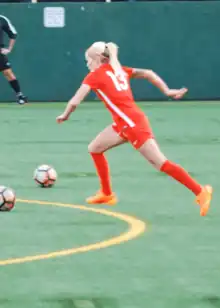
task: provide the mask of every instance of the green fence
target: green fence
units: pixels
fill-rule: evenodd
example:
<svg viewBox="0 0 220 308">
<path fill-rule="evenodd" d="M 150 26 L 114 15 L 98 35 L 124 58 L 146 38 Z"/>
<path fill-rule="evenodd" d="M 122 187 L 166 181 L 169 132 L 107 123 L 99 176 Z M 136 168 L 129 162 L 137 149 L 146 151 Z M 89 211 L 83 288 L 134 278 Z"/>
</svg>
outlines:
<svg viewBox="0 0 220 308">
<path fill-rule="evenodd" d="M 179 2 L 111 3 L 75 3 L 70 4 L 56 3 L 52 5 L 38 4 L 20 4 L 0 5 L 0 14 L 7 16 L 15 25 L 19 34 L 15 48 L 10 58 L 14 71 L 20 80 L 22 87 L 32 101 L 63 101 L 68 99 L 74 92 L 87 72 L 84 60 L 84 51 L 92 42 L 101 40 L 108 41 L 113 41 L 119 44 L 121 62 L 126 65 L 136 67 L 151 68 L 160 74 L 168 83 L 171 87 L 188 86 L 190 91 L 188 97 L 190 99 L 211 99 L 220 98 L 220 40 L 219 36 L 220 22 L 220 3 L 212 1 L 202 2 L 195 1 Z M 44 9 L 46 7 L 63 7 L 65 11 L 65 28 L 49 28 L 44 26 Z M 162 99 L 163 95 L 147 82 L 138 80 L 132 82 L 136 99 Z M 0 101 L 13 100 L 13 93 L 2 76 L 0 82 Z"/>
</svg>

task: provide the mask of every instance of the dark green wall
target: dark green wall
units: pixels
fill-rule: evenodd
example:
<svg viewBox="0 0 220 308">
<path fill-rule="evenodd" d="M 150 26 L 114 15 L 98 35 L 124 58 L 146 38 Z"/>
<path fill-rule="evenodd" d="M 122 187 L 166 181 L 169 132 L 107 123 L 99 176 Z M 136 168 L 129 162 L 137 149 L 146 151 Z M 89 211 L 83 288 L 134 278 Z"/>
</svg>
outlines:
<svg viewBox="0 0 220 308">
<path fill-rule="evenodd" d="M 84 51 L 92 42 L 101 40 L 108 41 L 114 41 L 120 45 L 120 59 L 123 64 L 136 67 L 151 68 L 160 74 L 168 83 L 170 87 L 189 86 L 189 99 L 201 99 L 220 98 L 220 3 L 212 1 L 202 2 L 195 1 L 183 2 L 172 2 L 86 3 L 64 4 L 54 3 L 54 6 L 64 6 L 66 10 L 66 28 L 43 28 L 43 9 L 46 4 L 20 4 L 0 5 L 0 13 L 11 19 L 18 31 L 19 35 L 14 51 L 10 56 L 10 60 L 24 90 L 31 100 L 43 101 L 54 100 L 67 100 L 74 92 L 87 72 L 84 61 Z M 133 86 L 136 99 L 159 99 L 163 98 L 159 91 L 144 81 L 133 81 Z M 0 100 L 12 100 L 14 95 L 1 75 L 0 82 Z"/>
</svg>

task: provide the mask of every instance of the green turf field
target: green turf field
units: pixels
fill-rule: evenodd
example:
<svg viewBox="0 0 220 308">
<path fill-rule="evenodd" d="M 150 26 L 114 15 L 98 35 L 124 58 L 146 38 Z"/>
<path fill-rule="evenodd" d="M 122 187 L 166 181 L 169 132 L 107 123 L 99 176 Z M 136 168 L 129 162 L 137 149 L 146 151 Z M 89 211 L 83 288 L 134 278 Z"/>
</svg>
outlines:
<svg viewBox="0 0 220 308">
<path fill-rule="evenodd" d="M 215 189 L 212 207 L 208 216 L 204 218 L 199 217 L 199 209 L 194 203 L 194 196 L 182 186 L 156 171 L 128 144 L 111 151 L 107 154 L 111 166 L 114 188 L 120 199 L 120 203 L 114 207 L 97 206 L 96 210 L 105 209 L 114 212 L 109 216 L 77 208 L 19 202 L 11 213 L 0 213 L 1 231 L 0 264 L 4 264 L 5 260 L 20 258 L 21 262 L 25 256 L 47 255 L 51 252 L 73 250 L 74 254 L 44 260 L 0 266 L 0 308 L 148 308 L 197 308 L 220 307 L 220 274 L 219 209 L 220 145 L 220 104 L 216 102 L 173 102 L 169 103 L 141 103 L 140 105 L 149 116 L 155 134 L 162 149 L 169 159 L 181 164 L 202 183 L 211 183 Z M 76 205 L 86 205 L 84 199 L 98 189 L 98 182 L 92 162 L 87 152 L 87 146 L 91 139 L 103 128 L 111 122 L 110 116 L 100 102 L 82 104 L 68 122 L 61 125 L 56 124 L 55 119 L 63 110 L 65 104 L 30 104 L 23 107 L 12 104 L 0 104 L 0 125 L 1 138 L 0 155 L 0 184 L 13 187 L 19 199 L 66 203 Z M 105 241 L 119 237 L 131 228 L 135 234 L 141 222 L 131 225 L 117 217 L 117 213 L 123 213 L 142 221 L 142 226 L 146 223 L 146 230 L 134 239 L 118 245 L 100 249 L 99 243 L 92 251 L 79 252 L 78 248 Z M 41 164 L 52 164 L 57 170 L 59 177 L 56 187 L 49 189 L 38 188 L 32 179 L 34 169 Z"/>
</svg>

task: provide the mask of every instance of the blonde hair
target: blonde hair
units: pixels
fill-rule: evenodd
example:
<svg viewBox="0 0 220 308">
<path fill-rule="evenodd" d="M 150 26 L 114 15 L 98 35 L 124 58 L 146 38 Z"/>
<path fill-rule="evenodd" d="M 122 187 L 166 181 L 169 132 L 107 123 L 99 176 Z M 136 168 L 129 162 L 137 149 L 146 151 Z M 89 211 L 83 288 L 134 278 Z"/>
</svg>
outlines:
<svg viewBox="0 0 220 308">
<path fill-rule="evenodd" d="M 123 70 L 121 65 L 118 59 L 118 46 L 114 43 L 112 42 L 106 43 L 102 41 L 98 42 L 96 42 L 91 45 L 87 52 L 93 57 L 96 55 L 102 56 L 103 57 L 102 62 L 106 62 L 107 58 L 109 63 L 111 65 L 116 75 L 120 75 L 123 74 Z"/>
<path fill-rule="evenodd" d="M 123 70 L 118 58 L 118 47 L 115 43 L 111 42 L 110 42 L 106 44 L 106 48 L 109 54 L 109 63 L 112 67 L 116 75 L 119 75 L 123 73 Z"/>
</svg>

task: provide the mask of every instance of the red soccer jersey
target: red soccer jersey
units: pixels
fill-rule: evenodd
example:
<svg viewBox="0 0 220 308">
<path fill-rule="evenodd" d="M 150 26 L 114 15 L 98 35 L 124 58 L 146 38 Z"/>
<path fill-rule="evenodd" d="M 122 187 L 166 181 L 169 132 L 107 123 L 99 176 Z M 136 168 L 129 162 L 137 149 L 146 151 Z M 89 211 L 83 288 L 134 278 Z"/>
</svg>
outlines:
<svg viewBox="0 0 220 308">
<path fill-rule="evenodd" d="M 104 103 L 105 105 L 111 113 L 114 121 L 117 123 L 121 123 L 122 121 L 129 125 L 130 127 L 134 127 L 139 120 L 143 118 L 144 114 L 137 106 L 134 101 L 133 95 L 130 86 L 130 80 L 129 80 L 132 75 L 133 69 L 127 67 L 123 67 L 125 74 L 122 76 L 116 76 L 110 64 L 103 64 L 96 70 L 88 74 L 83 81 L 83 84 L 89 85 L 90 87 Z"/>
</svg>

